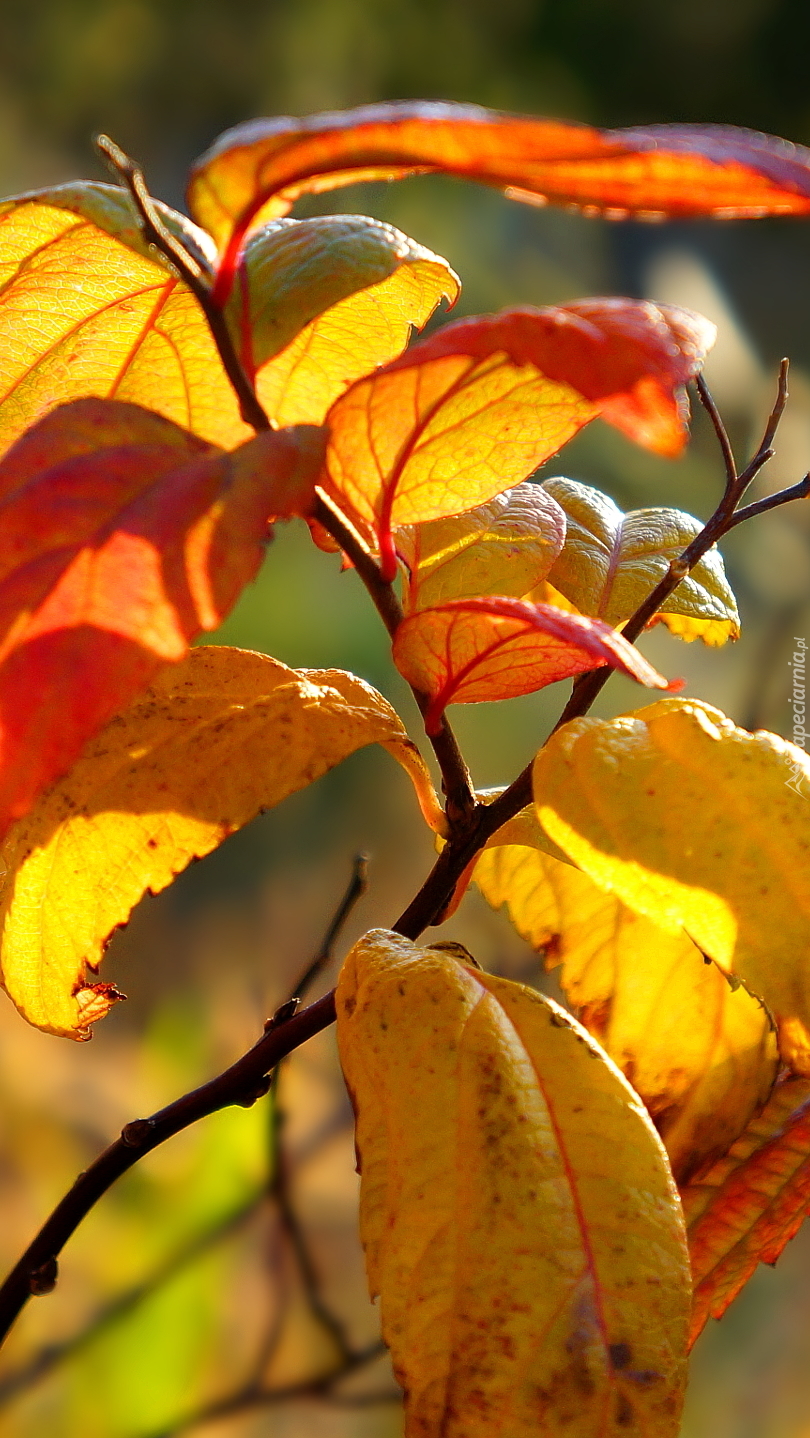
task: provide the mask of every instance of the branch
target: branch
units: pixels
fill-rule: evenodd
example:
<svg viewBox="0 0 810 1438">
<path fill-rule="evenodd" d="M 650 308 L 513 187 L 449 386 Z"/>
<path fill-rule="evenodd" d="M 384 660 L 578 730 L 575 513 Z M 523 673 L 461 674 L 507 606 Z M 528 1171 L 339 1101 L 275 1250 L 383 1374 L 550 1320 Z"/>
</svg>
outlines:
<svg viewBox="0 0 810 1438">
<path fill-rule="evenodd" d="M 97 1311 L 84 1328 L 60 1342 L 43 1347 L 21 1366 L 0 1378 L 0 1407 L 6 1406 L 21 1392 L 32 1386 L 83 1349 L 108 1328 L 131 1312 L 196 1259 L 220 1242 L 237 1232 L 266 1200 L 266 1188 L 262 1186 L 248 1195 L 239 1205 L 213 1222 L 211 1226 L 189 1239 L 159 1265 L 150 1276 L 120 1293 Z"/>
<path fill-rule="evenodd" d="M 677 559 L 671 562 L 667 573 L 638 608 L 622 630 L 623 637 L 633 644 L 681 582 L 715 543 L 738 524 L 761 513 L 810 494 L 810 475 L 795 485 L 740 509 L 738 505 L 754 478 L 773 455 L 773 443 L 787 400 L 788 361 L 784 358 L 780 365 L 776 398 L 758 449 L 745 468 L 738 472 L 726 431 L 702 376 L 697 377 L 698 392 L 711 417 L 723 455 L 726 477 L 724 493 L 714 512 L 703 528 Z M 554 729 L 585 714 L 613 672 L 610 668 L 601 668 L 583 675 L 575 682 L 571 697 Z"/>
<path fill-rule="evenodd" d="M 168 228 L 164 222 L 158 206 L 148 190 L 142 170 L 115 142 L 104 134 L 95 138 L 95 146 L 107 164 L 129 192 L 139 218 L 145 241 L 161 254 L 194 295 L 203 311 L 224 368 L 236 394 L 244 422 L 258 431 L 271 429 L 271 423 L 257 396 L 253 385 L 241 362 L 226 322 L 224 311 L 214 299 L 211 279 L 193 254 Z"/>
<path fill-rule="evenodd" d="M 30 1296 L 51 1292 L 58 1278 L 58 1254 L 77 1227 L 111 1185 L 146 1154 L 196 1121 L 233 1104 L 248 1107 L 269 1091 L 270 1074 L 290 1052 L 335 1021 L 334 990 L 301 1012 L 297 1012 L 297 997 L 283 1004 L 265 1026 L 265 1033 L 249 1051 L 218 1076 L 147 1118 L 127 1123 L 120 1136 L 79 1177 L 55 1209 L 0 1288 L 0 1340 L 1 1344 Z M 355 860 L 353 877 L 312 966 L 320 967 L 327 961 L 338 932 L 363 889 L 362 861 Z"/>
<path fill-rule="evenodd" d="M 403 618 L 403 613 L 390 581 L 385 579 L 380 568 L 356 531 L 323 491 L 318 489 L 312 515 L 333 538 L 350 560 L 365 586 L 392 640 Z M 442 785 L 446 800 L 446 812 L 451 829 L 465 831 L 477 806 L 470 775 L 449 722 L 443 714 L 440 730 L 434 735 L 428 735 L 442 776 Z M 410 686 L 421 715 L 425 718 L 430 702 L 429 697 L 415 687 Z"/>
<path fill-rule="evenodd" d="M 280 1062 L 273 1070 L 270 1086 L 271 1106 L 270 1153 L 271 1177 L 267 1194 L 276 1204 L 280 1221 L 294 1255 L 311 1311 L 333 1340 L 338 1354 L 345 1362 L 351 1358 L 351 1350 L 344 1327 L 322 1298 L 318 1276 L 289 1193 L 289 1172 L 282 1140 L 283 1129 L 286 1116 L 279 1099 L 280 1081 L 284 1065 Z M 367 890 L 368 859 L 364 854 L 355 855 L 351 879 L 315 957 L 295 985 L 281 1012 L 289 1006 L 294 1013 L 302 994 L 332 959 L 335 942 L 352 910 Z"/>
</svg>

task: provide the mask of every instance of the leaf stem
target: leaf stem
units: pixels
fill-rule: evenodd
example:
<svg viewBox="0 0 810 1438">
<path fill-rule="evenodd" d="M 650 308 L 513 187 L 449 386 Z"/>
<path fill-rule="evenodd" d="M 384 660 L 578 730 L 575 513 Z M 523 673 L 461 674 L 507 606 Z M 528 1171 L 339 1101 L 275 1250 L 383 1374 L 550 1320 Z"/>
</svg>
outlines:
<svg viewBox="0 0 810 1438">
<path fill-rule="evenodd" d="M 114 173 L 128 190 L 138 215 L 145 241 L 159 252 L 193 293 L 203 311 L 224 368 L 237 397 L 244 422 L 259 432 L 273 427 L 257 396 L 253 385 L 239 357 L 227 324 L 224 310 L 214 297 L 213 281 L 193 254 L 165 225 L 158 206 L 148 190 L 142 170 L 115 142 L 105 135 L 98 135 L 95 140 L 96 148 Z"/>
</svg>

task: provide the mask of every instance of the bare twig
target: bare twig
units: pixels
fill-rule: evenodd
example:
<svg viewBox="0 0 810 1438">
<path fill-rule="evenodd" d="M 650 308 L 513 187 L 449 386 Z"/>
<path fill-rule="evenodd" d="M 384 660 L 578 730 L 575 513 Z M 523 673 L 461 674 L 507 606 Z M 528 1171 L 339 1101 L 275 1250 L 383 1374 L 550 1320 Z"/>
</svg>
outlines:
<svg viewBox="0 0 810 1438">
<path fill-rule="evenodd" d="M 753 480 L 774 453 L 772 444 L 787 401 L 788 360 L 782 360 L 780 367 L 776 398 L 758 449 L 746 467 L 738 473 L 723 424 L 703 379 L 699 377 L 699 393 L 713 420 L 724 459 L 726 483 L 723 495 L 712 516 L 679 557 L 671 562 L 667 573 L 637 609 L 623 629 L 623 637 L 633 643 L 681 582 L 720 538 L 746 519 L 810 494 L 810 475 L 795 485 L 740 509 L 738 505 Z M 587 712 L 613 671 L 609 668 L 600 668 L 583 675 L 575 682 L 570 700 L 563 711 L 556 728 Z"/>
<path fill-rule="evenodd" d="M 366 893 L 368 882 L 368 856 L 361 853 L 354 856 L 352 875 L 346 891 L 327 930 L 317 954 L 293 987 L 288 1000 L 300 999 L 331 959 L 336 941 L 349 916 L 359 900 Z"/>
<path fill-rule="evenodd" d="M 303 1011 L 297 1012 L 297 997 L 284 1003 L 266 1025 L 264 1035 L 248 1052 L 223 1073 L 148 1118 L 127 1123 L 120 1136 L 78 1179 L 56 1208 L 0 1289 L 0 1342 L 4 1338 L 30 1296 L 51 1291 L 57 1279 L 57 1259 L 62 1247 L 88 1212 L 112 1184 L 147 1153 L 198 1120 L 231 1105 L 249 1106 L 270 1089 L 272 1072 L 287 1054 L 335 1020 L 334 990 Z M 326 961 L 341 927 L 364 888 L 364 861 L 356 858 L 351 882 L 330 925 L 315 962 L 320 966 Z"/>
<path fill-rule="evenodd" d="M 79 1177 L 55 1209 L 0 1288 L 0 1341 L 4 1338 L 30 1296 L 52 1290 L 57 1278 L 57 1257 L 68 1238 L 111 1185 L 147 1153 L 202 1118 L 231 1105 L 249 1106 L 267 1091 L 270 1071 L 292 1050 L 335 1021 L 334 993 L 329 994 L 269 1031 L 232 1066 L 213 1079 L 150 1116 L 127 1124 L 119 1137 Z"/>
<path fill-rule="evenodd" d="M 105 135 L 98 135 L 95 141 L 96 147 L 113 172 L 128 190 L 139 217 L 145 241 L 164 257 L 195 296 L 202 309 L 226 372 L 237 397 L 244 422 L 259 431 L 271 429 L 271 423 L 258 399 L 253 385 L 241 362 L 226 321 L 224 310 L 213 300 L 211 279 L 204 271 L 198 260 L 166 226 L 156 203 L 148 190 L 142 170 L 115 142 Z"/>
<path fill-rule="evenodd" d="M 343 1325 L 324 1301 L 320 1289 L 320 1282 L 290 1195 L 289 1184 L 290 1175 L 282 1140 L 286 1115 L 280 1103 L 280 1084 L 284 1063 L 279 1063 L 273 1070 L 270 1087 L 271 1102 L 270 1121 L 270 1156 L 271 1176 L 267 1194 L 275 1202 L 282 1227 L 292 1250 L 304 1287 L 310 1310 L 332 1339 L 341 1358 L 347 1362 L 351 1356 L 351 1349 Z M 285 1004 L 297 1006 L 300 997 L 331 960 L 335 943 L 348 917 L 367 888 L 368 859 L 364 854 L 355 855 L 350 882 L 314 958 L 293 988 Z"/>
</svg>

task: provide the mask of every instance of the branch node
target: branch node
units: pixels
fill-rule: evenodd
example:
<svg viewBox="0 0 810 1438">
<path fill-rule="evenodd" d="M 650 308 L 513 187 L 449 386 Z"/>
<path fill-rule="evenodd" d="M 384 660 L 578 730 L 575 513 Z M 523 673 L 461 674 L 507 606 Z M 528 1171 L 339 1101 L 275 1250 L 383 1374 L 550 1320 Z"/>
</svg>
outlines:
<svg viewBox="0 0 810 1438">
<path fill-rule="evenodd" d="M 29 1293 L 33 1296 L 43 1296 L 53 1291 L 56 1286 L 58 1275 L 58 1263 L 56 1257 L 52 1256 L 43 1263 L 29 1273 L 28 1280 Z"/>
<path fill-rule="evenodd" d="M 137 1149 L 143 1147 L 149 1142 L 155 1127 L 153 1118 L 132 1120 L 121 1130 L 121 1140 L 126 1146 Z"/>
<path fill-rule="evenodd" d="M 268 1034 L 287 1022 L 295 1013 L 300 1002 L 299 996 L 295 996 L 285 1001 L 264 1024 L 264 1033 Z"/>
</svg>

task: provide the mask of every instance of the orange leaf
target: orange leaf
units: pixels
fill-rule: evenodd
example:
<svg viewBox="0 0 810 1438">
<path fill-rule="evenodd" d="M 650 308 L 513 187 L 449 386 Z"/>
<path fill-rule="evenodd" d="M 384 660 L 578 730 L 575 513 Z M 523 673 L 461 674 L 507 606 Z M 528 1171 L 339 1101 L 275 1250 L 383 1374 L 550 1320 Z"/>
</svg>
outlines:
<svg viewBox="0 0 810 1438">
<path fill-rule="evenodd" d="M 694 1285 L 693 1310 L 690 1343 L 694 1343 L 710 1316 L 719 1319 L 761 1262 L 773 1264 L 801 1225 L 810 1204 L 810 1082 L 805 1078 L 789 1078 L 778 1085 L 762 1113 L 754 1119 L 730 1150 L 702 1177 L 681 1190 L 687 1224 Z"/>
<path fill-rule="evenodd" d="M 596 299 L 548 309 L 521 308 L 450 324 L 374 374 L 355 383 L 329 410 L 328 482 L 341 503 L 378 534 L 387 574 L 394 575 L 392 527 L 422 522 L 475 507 L 522 480 L 566 443 L 581 427 L 599 415 L 648 448 L 665 455 L 679 454 L 687 438 L 680 390 L 697 371 L 714 338 L 714 325 L 691 312 L 621 299 Z"/>
<path fill-rule="evenodd" d="M 399 625 L 393 645 L 394 662 L 407 680 L 432 698 L 425 720 L 427 733 L 437 733 L 444 708 L 450 703 L 472 703 L 509 698 L 529 693 L 556 681 L 608 664 L 651 688 L 671 689 L 680 687 L 680 681 L 667 682 L 621 635 L 599 620 L 567 613 L 555 607 L 497 596 L 453 601 L 412 614 Z"/>
<path fill-rule="evenodd" d="M 0 207 L 0 452 L 4 451 L 32 424 L 59 404 L 91 395 L 142 404 L 209 441 L 230 448 L 250 438 L 200 306 L 188 288 L 145 246 L 126 192 L 115 186 L 80 183 L 7 200 Z M 211 238 L 177 213 L 160 206 L 163 222 L 210 268 Z"/>
<path fill-rule="evenodd" d="M 286 213 L 301 195 L 326 191 L 359 181 L 400 178 L 418 173 L 445 172 L 504 189 L 511 198 L 536 203 L 554 202 L 620 218 L 634 214 L 643 218 L 708 216 L 736 218 L 810 213 L 810 152 L 772 137 L 725 125 L 656 125 L 623 130 L 600 130 L 586 125 L 505 114 L 472 105 L 411 101 L 373 105 L 298 119 L 286 117 L 251 121 L 226 132 L 193 167 L 188 196 L 191 215 L 213 234 L 223 254 L 220 285 L 227 294 L 244 239 L 258 223 Z"/>
<path fill-rule="evenodd" d="M 0 835 L 12 819 L 26 812 L 37 793 L 67 769 L 89 737 L 151 680 L 163 663 L 182 659 L 196 634 L 216 628 L 260 565 L 269 515 L 298 512 L 306 507 L 321 454 L 320 431 L 310 429 L 266 433 L 226 455 L 150 411 L 118 402 L 88 399 L 59 407 L 28 432 L 0 462 L 0 520 L 5 535 L 0 570 Z"/>
</svg>

